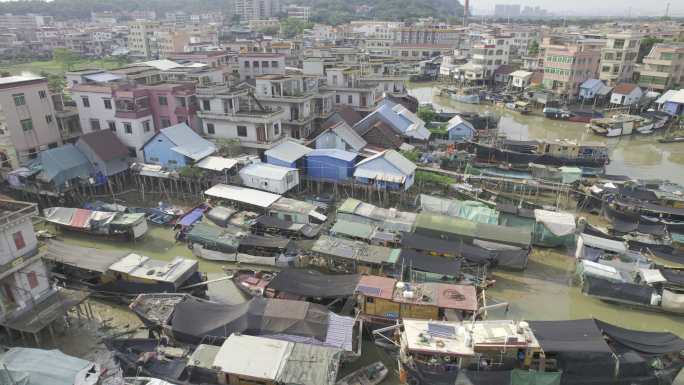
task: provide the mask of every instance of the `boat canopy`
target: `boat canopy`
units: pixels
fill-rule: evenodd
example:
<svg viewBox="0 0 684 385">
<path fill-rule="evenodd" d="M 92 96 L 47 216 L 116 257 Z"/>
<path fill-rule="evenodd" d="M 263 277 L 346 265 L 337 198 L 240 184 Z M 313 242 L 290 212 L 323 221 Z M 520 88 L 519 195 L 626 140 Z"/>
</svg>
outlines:
<svg viewBox="0 0 684 385">
<path fill-rule="evenodd" d="M 309 297 L 331 298 L 338 297 L 352 296 L 359 281 L 360 274 L 341 274 L 337 275 L 325 274 L 319 272 L 297 269 L 285 269 L 280 272 L 272 279 L 267 288 L 286 293 Z"/>
</svg>

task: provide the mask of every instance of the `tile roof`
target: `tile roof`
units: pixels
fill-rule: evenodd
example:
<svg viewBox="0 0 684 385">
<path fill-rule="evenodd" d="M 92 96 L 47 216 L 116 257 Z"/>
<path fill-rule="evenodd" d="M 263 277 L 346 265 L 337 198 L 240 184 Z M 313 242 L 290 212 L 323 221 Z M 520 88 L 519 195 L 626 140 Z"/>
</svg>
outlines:
<svg viewBox="0 0 684 385">
<path fill-rule="evenodd" d="M 613 89 L 613 93 L 616 94 L 620 94 L 625 95 L 629 94 L 638 87 L 637 85 L 629 83 L 620 83 Z"/>
<path fill-rule="evenodd" d="M 110 130 L 100 130 L 82 135 L 78 140 L 85 143 L 98 157 L 104 161 L 107 161 L 119 158 L 124 158 L 128 157 L 128 151 L 126 147 L 116 135 Z"/>
</svg>

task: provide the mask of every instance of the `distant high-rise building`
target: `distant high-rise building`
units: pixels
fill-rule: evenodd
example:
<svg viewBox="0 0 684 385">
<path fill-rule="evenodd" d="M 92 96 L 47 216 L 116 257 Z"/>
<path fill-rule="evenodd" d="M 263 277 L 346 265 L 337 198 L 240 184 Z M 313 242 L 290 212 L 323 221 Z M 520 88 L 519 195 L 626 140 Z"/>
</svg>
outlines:
<svg viewBox="0 0 684 385">
<path fill-rule="evenodd" d="M 510 17 L 514 18 L 519 17 L 521 12 L 521 8 L 519 4 L 495 4 L 494 16 L 502 18 Z"/>
<path fill-rule="evenodd" d="M 235 0 L 235 14 L 240 16 L 241 20 L 251 20 L 266 19 L 277 16 L 281 11 L 280 0 Z"/>
</svg>

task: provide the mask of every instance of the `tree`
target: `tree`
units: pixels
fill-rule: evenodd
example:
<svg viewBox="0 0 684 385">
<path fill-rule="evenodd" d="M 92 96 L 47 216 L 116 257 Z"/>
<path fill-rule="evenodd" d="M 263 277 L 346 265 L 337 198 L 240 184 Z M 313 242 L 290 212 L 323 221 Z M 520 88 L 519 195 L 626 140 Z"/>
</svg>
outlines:
<svg viewBox="0 0 684 385">
<path fill-rule="evenodd" d="M 531 56 L 537 56 L 539 53 L 539 43 L 535 40 L 536 41 L 532 41 L 528 48 L 528 55 Z"/>
<path fill-rule="evenodd" d="M 272 36 L 277 34 L 279 32 L 280 28 L 276 26 L 270 26 L 272 27 L 267 27 L 259 28 L 257 32 L 261 33 L 268 36 Z"/>
<path fill-rule="evenodd" d="M 647 36 L 642 39 L 637 58 L 638 63 L 642 63 L 644 57 L 649 53 L 654 45 L 658 43 L 662 43 L 663 39 L 658 38 L 651 36 Z"/>
<path fill-rule="evenodd" d="M 62 65 L 64 71 L 69 71 L 78 58 L 72 51 L 66 48 L 55 48 L 53 51 L 53 59 Z"/>
<path fill-rule="evenodd" d="M 419 108 L 417 112 L 417 116 L 426 123 L 427 123 L 431 122 L 435 120 L 436 114 L 434 110 L 430 108 L 424 107 L 419 107 Z"/>
<path fill-rule="evenodd" d="M 288 38 L 292 38 L 302 33 L 304 29 L 311 28 L 311 25 L 298 18 L 287 18 L 281 22 L 281 26 L 280 29 L 283 37 Z"/>
</svg>

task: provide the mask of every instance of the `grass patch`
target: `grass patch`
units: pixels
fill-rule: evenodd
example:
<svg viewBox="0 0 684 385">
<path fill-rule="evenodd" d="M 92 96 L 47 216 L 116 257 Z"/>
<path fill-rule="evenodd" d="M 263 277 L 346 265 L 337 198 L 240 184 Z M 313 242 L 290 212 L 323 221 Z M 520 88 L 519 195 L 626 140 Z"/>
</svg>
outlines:
<svg viewBox="0 0 684 385">
<path fill-rule="evenodd" d="M 449 176 L 443 175 L 428 171 L 418 170 L 415 175 L 416 184 L 437 185 L 435 186 L 447 187 L 452 184 L 456 183 L 455 179 Z"/>
<path fill-rule="evenodd" d="M 23 72 L 30 72 L 37 75 L 43 72 L 56 75 L 64 75 L 65 71 L 61 63 L 53 60 L 47 61 L 37 61 L 22 63 L 4 64 L 0 65 L 0 72 L 8 72 L 14 75 L 19 75 Z M 126 63 L 120 60 L 104 58 L 106 59 L 81 59 L 77 61 L 72 65 L 71 70 L 78 70 L 92 68 L 96 68 L 108 70 L 120 67 Z"/>
</svg>

